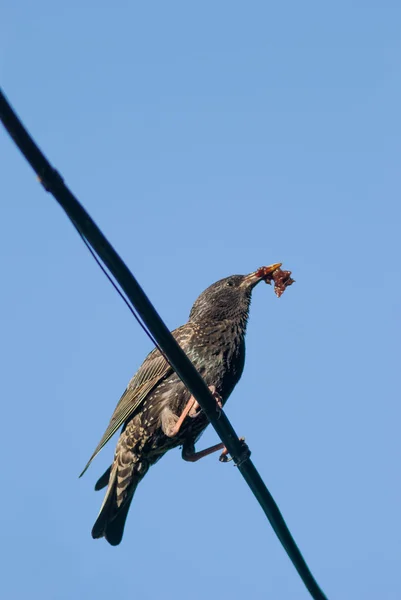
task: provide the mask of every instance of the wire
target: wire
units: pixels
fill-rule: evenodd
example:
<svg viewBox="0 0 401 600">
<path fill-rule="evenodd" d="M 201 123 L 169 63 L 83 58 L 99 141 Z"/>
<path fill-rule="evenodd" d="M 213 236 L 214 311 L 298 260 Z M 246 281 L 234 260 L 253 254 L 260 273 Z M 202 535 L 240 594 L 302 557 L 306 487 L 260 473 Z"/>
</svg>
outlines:
<svg viewBox="0 0 401 600">
<path fill-rule="evenodd" d="M 158 349 L 165 358 L 168 363 L 170 361 L 158 344 L 156 340 L 151 333 L 144 324 L 136 312 L 134 308 L 115 282 L 94 251 L 87 240 L 83 235 L 75 223 L 73 223 L 80 237 L 95 261 L 103 273 L 109 281 L 126 305 L 140 326 L 148 337 Z"/>
<path fill-rule="evenodd" d="M 53 168 L 21 123 L 0 89 L 0 116 L 4 126 L 28 162 L 37 174 L 44 188 L 51 193 L 66 213 L 84 240 L 115 278 L 128 299 L 135 308 L 136 312 L 183 382 L 198 402 L 237 465 L 239 470 L 259 503 L 299 574 L 314 600 L 327 600 L 308 567 L 289 530 L 274 500 L 250 459 L 241 461 L 241 452 L 243 448 L 234 429 L 223 411 L 218 417 L 215 408 L 215 401 L 201 376 L 175 340 L 129 269 L 86 211 L 67 187 L 59 173 Z"/>
</svg>

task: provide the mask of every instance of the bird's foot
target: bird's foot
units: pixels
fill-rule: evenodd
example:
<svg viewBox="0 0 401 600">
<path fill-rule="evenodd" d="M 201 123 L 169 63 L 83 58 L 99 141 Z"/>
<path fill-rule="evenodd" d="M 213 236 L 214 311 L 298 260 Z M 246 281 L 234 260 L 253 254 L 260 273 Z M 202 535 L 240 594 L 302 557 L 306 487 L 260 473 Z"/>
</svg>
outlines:
<svg viewBox="0 0 401 600">
<path fill-rule="evenodd" d="M 218 419 L 220 416 L 223 405 L 222 402 L 222 397 L 217 391 L 215 385 L 210 385 L 209 389 L 214 398 L 216 402 L 216 409 L 218 413 Z M 188 414 L 192 418 L 198 416 L 201 411 L 201 408 L 197 401 L 191 396 L 194 401 L 191 409 Z"/>
<path fill-rule="evenodd" d="M 235 464 L 235 466 L 239 466 L 243 464 L 247 460 L 248 460 L 251 454 L 250 450 L 248 446 L 245 442 L 245 438 L 241 437 L 239 440 L 242 446 L 240 455 L 238 460 Z M 230 462 L 234 458 L 228 456 L 229 452 L 225 447 L 219 458 L 219 462 Z"/>
<path fill-rule="evenodd" d="M 201 411 L 201 408 L 197 401 L 195 400 L 188 414 L 189 417 L 193 418 L 197 416 L 198 416 Z M 191 398 L 193 398 L 192 395 Z"/>
<path fill-rule="evenodd" d="M 222 399 L 221 395 L 217 392 L 216 388 L 213 384 L 212 386 L 209 386 L 209 389 L 214 398 L 216 402 L 216 410 L 218 414 L 218 418 L 220 418 L 222 409 L 223 407 Z"/>
</svg>

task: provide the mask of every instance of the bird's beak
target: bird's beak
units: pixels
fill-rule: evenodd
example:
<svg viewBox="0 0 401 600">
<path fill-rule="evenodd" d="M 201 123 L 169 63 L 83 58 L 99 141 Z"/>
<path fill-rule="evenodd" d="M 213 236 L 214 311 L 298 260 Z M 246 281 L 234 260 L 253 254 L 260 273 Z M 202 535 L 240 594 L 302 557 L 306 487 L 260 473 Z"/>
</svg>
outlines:
<svg viewBox="0 0 401 600">
<path fill-rule="evenodd" d="M 258 283 L 264 279 L 267 283 L 271 283 L 270 277 L 275 271 L 281 267 L 282 263 L 275 263 L 271 265 L 266 267 L 261 267 L 254 272 L 246 276 L 240 286 L 246 287 L 251 286 L 249 287 L 254 287 Z"/>
</svg>

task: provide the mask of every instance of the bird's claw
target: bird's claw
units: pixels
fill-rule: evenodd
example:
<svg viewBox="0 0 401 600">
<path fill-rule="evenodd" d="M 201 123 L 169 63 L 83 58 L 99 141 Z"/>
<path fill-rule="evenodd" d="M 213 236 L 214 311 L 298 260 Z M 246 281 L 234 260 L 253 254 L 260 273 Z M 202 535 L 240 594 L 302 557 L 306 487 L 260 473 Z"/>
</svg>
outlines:
<svg viewBox="0 0 401 600">
<path fill-rule="evenodd" d="M 210 386 L 209 385 L 209 389 L 216 402 L 216 410 L 218 414 L 218 419 L 220 418 L 223 406 L 222 399 L 221 395 L 218 393 L 214 385 Z M 202 409 L 200 407 L 197 401 L 196 400 L 188 415 L 192 418 L 198 416 Z"/>
<path fill-rule="evenodd" d="M 214 398 L 216 402 L 216 410 L 218 414 L 218 419 L 220 418 L 223 407 L 222 398 L 220 394 L 216 390 L 215 386 L 209 386 L 209 389 Z"/>
<path fill-rule="evenodd" d="M 235 466 L 239 466 L 243 464 L 247 460 L 250 458 L 251 452 L 248 446 L 245 442 L 245 438 L 242 437 L 238 439 L 242 446 L 238 461 L 235 462 Z M 234 457 L 228 456 L 229 452 L 225 447 L 219 458 L 219 461 L 225 463 L 232 461 Z"/>
<path fill-rule="evenodd" d="M 233 460 L 232 457 L 229 457 L 227 448 L 226 449 L 225 447 L 223 451 L 219 457 L 219 461 L 225 463 L 229 462 Z"/>
<path fill-rule="evenodd" d="M 201 408 L 197 401 L 196 400 L 188 415 L 190 418 L 194 418 L 198 416 L 200 413 L 202 409 Z"/>
</svg>

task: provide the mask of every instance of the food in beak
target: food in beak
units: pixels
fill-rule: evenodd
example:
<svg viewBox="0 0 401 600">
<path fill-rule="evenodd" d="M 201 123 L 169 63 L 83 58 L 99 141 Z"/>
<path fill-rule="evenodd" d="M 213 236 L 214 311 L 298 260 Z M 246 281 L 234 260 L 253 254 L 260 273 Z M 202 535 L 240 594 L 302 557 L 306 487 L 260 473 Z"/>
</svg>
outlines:
<svg viewBox="0 0 401 600">
<path fill-rule="evenodd" d="M 291 271 L 284 271 L 279 267 L 272 272 L 270 267 L 262 267 L 256 272 L 267 284 L 271 284 L 272 280 L 274 283 L 274 290 L 277 297 L 280 297 L 284 292 L 287 287 L 293 284 L 295 280 L 291 278 Z"/>
</svg>

